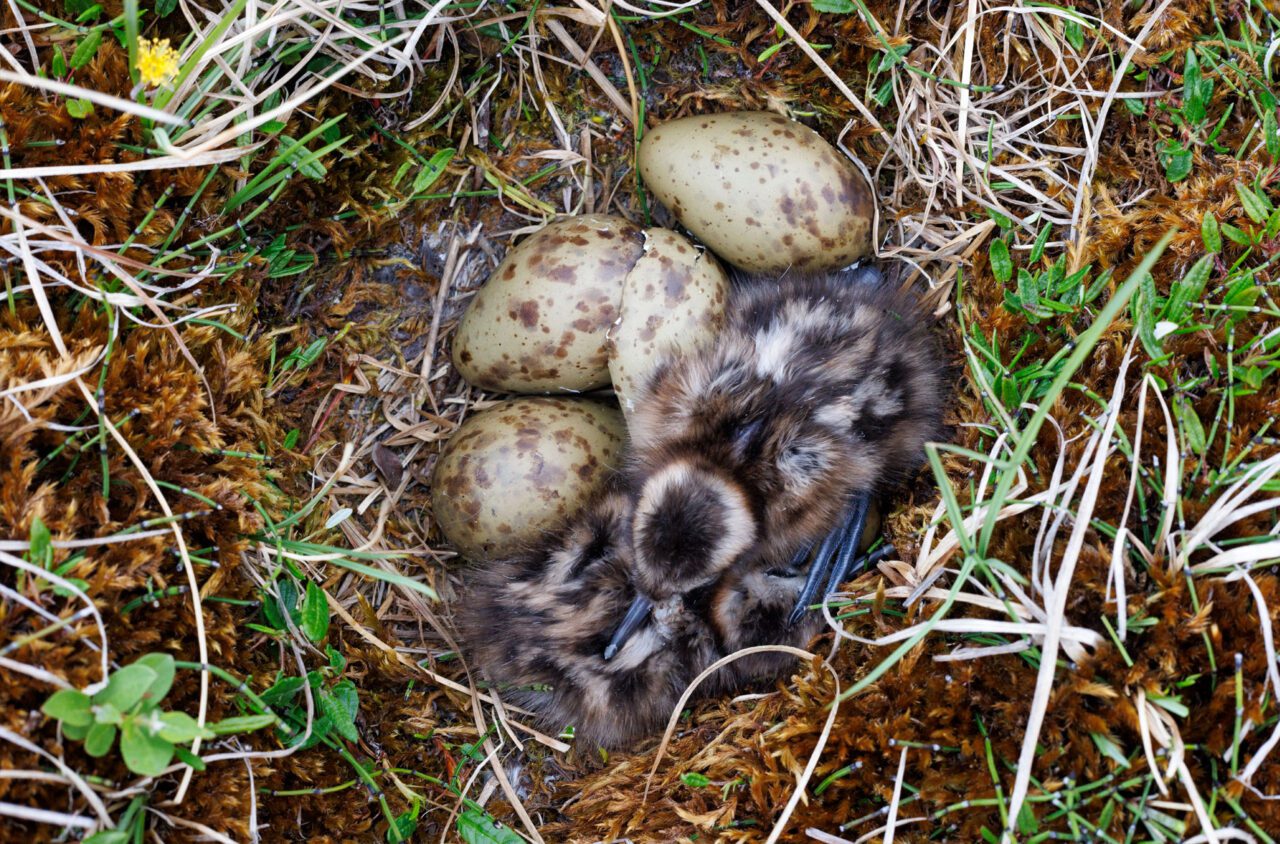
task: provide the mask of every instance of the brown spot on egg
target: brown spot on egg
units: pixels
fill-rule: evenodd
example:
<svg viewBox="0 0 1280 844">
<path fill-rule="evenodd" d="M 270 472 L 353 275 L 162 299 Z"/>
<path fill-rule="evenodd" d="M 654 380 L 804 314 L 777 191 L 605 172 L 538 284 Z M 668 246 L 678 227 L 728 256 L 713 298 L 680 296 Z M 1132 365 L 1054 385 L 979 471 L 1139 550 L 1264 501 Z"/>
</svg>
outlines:
<svg viewBox="0 0 1280 844">
<path fill-rule="evenodd" d="M 538 303 L 534 300 L 527 300 L 522 302 L 508 314 L 514 319 L 518 318 L 519 322 L 527 329 L 535 328 L 538 324 L 539 310 Z"/>
<path fill-rule="evenodd" d="M 549 270 L 546 274 L 551 280 L 560 283 L 573 284 L 577 279 L 577 268 L 573 266 L 562 265 Z"/>
</svg>

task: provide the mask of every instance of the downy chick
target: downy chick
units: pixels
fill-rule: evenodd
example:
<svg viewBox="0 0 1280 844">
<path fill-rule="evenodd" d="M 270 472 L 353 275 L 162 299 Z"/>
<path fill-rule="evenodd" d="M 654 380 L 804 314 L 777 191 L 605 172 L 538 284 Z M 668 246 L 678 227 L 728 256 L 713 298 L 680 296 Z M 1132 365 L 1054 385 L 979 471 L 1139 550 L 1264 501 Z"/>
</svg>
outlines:
<svg viewBox="0 0 1280 844">
<path fill-rule="evenodd" d="M 787 560 L 808 573 L 787 621 L 794 624 L 821 588 L 831 593 L 852 569 L 871 497 L 909 474 L 922 460 L 924 443 L 939 431 L 942 400 L 940 364 L 927 330 L 927 319 L 912 298 L 881 283 L 878 272 L 863 267 L 854 278 L 842 273 L 740 279 L 730 298 L 727 323 L 712 347 L 663 362 L 638 397 L 630 421 L 631 448 L 625 486 L 639 491 L 634 533 L 638 595 L 606 649 L 611 655 L 644 618 L 649 602 L 712 583 L 725 570 L 689 543 L 684 514 L 701 489 L 736 500 L 751 518 L 723 526 L 742 549 L 740 565 L 757 569 L 761 560 Z"/>
<path fill-rule="evenodd" d="M 597 501 L 541 546 L 512 559 L 493 563 L 473 577 L 459 613 L 459 625 L 469 658 L 497 688 L 505 701 L 533 712 L 539 725 L 553 731 L 572 724 L 578 737 L 607 746 L 619 746 L 649 732 L 665 721 L 693 675 L 718 657 L 714 635 L 706 621 L 705 607 L 689 606 L 710 597 L 708 589 L 694 595 L 670 595 L 656 607 L 612 661 L 601 657 L 611 631 L 636 594 L 632 579 L 632 502 L 627 496 L 611 492 Z"/>
<path fill-rule="evenodd" d="M 540 726 L 553 732 L 571 724 L 580 739 L 615 748 L 661 729 L 691 680 L 722 656 L 752 645 L 785 644 L 802 647 L 824 626 L 821 617 L 813 614 L 792 627 L 785 621 L 804 583 L 803 572 L 792 569 L 730 567 L 719 580 L 682 592 L 667 590 L 612 660 L 601 655 L 611 625 L 637 594 L 632 582 L 632 503 L 627 496 L 614 493 L 604 496 L 538 549 L 492 565 L 472 579 L 458 620 L 469 659 L 497 687 L 504 701 L 532 712 Z M 713 674 L 697 689 L 701 696 L 737 690 L 746 682 L 778 676 L 796 663 L 790 655 L 764 654 L 741 658 Z M 712 558 L 733 560 L 733 546 L 715 543 L 715 525 L 735 515 L 716 511 L 721 502 L 712 500 L 694 508 L 702 517 L 687 521 L 689 533 Z"/>
</svg>

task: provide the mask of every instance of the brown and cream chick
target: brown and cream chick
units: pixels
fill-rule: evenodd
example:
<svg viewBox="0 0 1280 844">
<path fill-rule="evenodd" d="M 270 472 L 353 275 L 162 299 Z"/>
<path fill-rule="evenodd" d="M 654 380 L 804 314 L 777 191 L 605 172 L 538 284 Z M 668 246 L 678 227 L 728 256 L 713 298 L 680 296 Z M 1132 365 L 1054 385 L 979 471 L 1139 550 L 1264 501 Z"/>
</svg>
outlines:
<svg viewBox="0 0 1280 844">
<path fill-rule="evenodd" d="M 685 590 L 646 587 L 659 596 L 612 660 L 601 655 L 610 630 L 637 594 L 632 563 L 634 505 L 628 496 L 610 492 L 538 548 L 508 560 L 493 562 L 473 575 L 458 617 L 467 657 L 507 702 L 533 713 L 540 727 L 555 732 L 571 725 L 580 739 L 606 746 L 621 746 L 661 728 L 691 680 L 723 655 L 754 644 L 804 645 L 822 626 L 815 614 L 791 628 L 785 622 L 803 584 L 802 572 L 729 567 L 739 551 L 733 540 L 715 541 L 732 533 L 708 529 L 740 517 L 732 511 L 716 512 L 723 501 L 689 501 L 689 532 L 700 534 L 701 552 L 709 559 L 722 561 L 722 576 Z M 748 656 L 721 669 L 698 688 L 702 695 L 736 690 L 746 681 L 776 676 L 795 661 L 786 655 Z"/>
<path fill-rule="evenodd" d="M 727 323 L 713 346 L 667 360 L 655 371 L 638 397 L 630 421 L 631 450 L 624 485 L 638 491 L 635 533 L 635 565 L 641 593 L 612 639 L 610 653 L 625 640 L 650 601 L 668 592 L 709 582 L 724 569 L 689 542 L 690 490 L 713 490 L 743 515 L 722 527 L 748 571 L 760 560 L 790 560 L 800 568 L 816 546 L 791 622 L 824 586 L 828 593 L 850 572 L 871 497 L 908 475 L 922 462 L 924 443 L 939 432 L 943 396 L 939 358 L 929 335 L 927 319 L 911 295 L 887 287 L 872 268 L 855 272 L 740 279 L 730 297 Z"/>
</svg>

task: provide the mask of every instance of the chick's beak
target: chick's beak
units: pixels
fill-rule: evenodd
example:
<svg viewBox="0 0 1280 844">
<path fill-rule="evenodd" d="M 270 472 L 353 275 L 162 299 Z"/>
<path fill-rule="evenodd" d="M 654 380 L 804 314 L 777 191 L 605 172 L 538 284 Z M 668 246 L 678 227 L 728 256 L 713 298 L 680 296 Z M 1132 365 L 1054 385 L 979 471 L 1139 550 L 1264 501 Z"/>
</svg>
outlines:
<svg viewBox="0 0 1280 844">
<path fill-rule="evenodd" d="M 643 595 L 637 595 L 625 614 L 621 623 L 613 635 L 603 653 L 603 660 L 610 661 L 626 643 L 640 628 L 648 618 L 653 608 L 652 601 Z"/>
</svg>

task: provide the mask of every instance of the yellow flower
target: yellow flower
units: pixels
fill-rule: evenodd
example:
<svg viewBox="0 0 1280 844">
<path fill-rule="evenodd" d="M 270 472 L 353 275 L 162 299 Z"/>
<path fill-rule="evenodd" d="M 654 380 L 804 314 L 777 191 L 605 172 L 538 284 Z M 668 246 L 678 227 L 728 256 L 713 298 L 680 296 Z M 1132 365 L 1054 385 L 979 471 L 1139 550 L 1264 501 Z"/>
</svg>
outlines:
<svg viewBox="0 0 1280 844">
<path fill-rule="evenodd" d="M 170 47 L 169 39 L 151 40 L 144 38 L 138 38 L 137 67 L 142 83 L 152 86 L 164 85 L 177 75 L 179 68 L 180 53 Z"/>
</svg>

